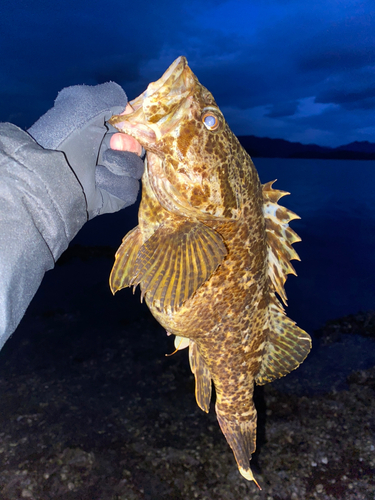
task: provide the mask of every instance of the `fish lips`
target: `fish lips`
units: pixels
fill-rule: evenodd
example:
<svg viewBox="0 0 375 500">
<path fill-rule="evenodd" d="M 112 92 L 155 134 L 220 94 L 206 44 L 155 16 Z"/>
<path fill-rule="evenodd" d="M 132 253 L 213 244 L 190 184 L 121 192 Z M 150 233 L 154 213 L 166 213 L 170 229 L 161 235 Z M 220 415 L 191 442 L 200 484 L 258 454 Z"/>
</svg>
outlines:
<svg viewBox="0 0 375 500">
<path fill-rule="evenodd" d="M 147 149 L 153 150 L 158 141 L 176 127 L 190 106 L 192 99 L 192 95 L 196 82 L 196 78 L 189 68 L 185 57 L 179 56 L 171 65 L 159 80 L 152 82 L 142 94 L 130 102 L 134 112 L 124 115 L 114 115 L 108 122 L 120 131 L 134 137 Z"/>
</svg>

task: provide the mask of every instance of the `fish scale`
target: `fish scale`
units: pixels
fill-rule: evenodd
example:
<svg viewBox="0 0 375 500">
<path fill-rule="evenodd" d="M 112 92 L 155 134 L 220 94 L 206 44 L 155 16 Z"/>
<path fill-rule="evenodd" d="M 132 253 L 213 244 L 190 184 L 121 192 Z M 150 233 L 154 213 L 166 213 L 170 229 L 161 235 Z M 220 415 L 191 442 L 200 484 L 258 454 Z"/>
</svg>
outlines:
<svg viewBox="0 0 375 500">
<path fill-rule="evenodd" d="M 169 333 L 176 335 L 175 344 L 177 350 L 189 346 L 189 361 L 196 383 L 196 400 L 202 411 L 209 411 L 213 381 L 216 391 L 216 413 L 220 427 L 233 451 L 240 472 L 246 479 L 255 481 L 249 462 L 255 450 L 256 434 L 256 411 L 253 401 L 254 383 L 263 384 L 285 375 L 300 365 L 311 348 L 311 338 L 285 315 L 285 310 L 275 294 L 286 304 L 284 285 L 288 273 L 296 274 L 289 260 L 299 258 L 291 245 L 300 239 L 288 225 L 297 215 L 278 204 L 279 199 L 287 193 L 273 189 L 271 182 L 262 186 L 252 161 L 230 129 L 210 92 L 200 84 L 183 57 L 179 57 L 158 81 L 151 83 L 146 91 L 131 102 L 134 111 L 130 114 L 113 116 L 109 122 L 120 131 L 134 136 L 147 151 L 138 226 L 126 235 L 117 252 L 109 283 L 113 294 L 124 287 L 140 285 L 141 294 L 154 316 Z"/>
</svg>

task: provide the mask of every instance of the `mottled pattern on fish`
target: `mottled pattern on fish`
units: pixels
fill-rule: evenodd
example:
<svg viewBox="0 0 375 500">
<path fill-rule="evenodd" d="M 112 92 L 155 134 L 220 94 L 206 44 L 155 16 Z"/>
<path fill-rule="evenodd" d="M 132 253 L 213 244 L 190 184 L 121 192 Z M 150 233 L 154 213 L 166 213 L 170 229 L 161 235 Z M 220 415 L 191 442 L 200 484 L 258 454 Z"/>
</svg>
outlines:
<svg viewBox="0 0 375 500">
<path fill-rule="evenodd" d="M 142 295 L 156 319 L 171 333 L 176 335 L 175 344 L 178 349 L 188 346 L 190 363 L 196 382 L 196 401 L 204 411 L 209 412 L 212 380 L 216 390 L 216 412 L 219 424 L 234 454 L 240 471 L 245 478 L 255 481 L 249 465 L 256 438 L 256 412 L 252 398 L 254 383 L 263 384 L 287 374 L 303 361 L 311 347 L 310 337 L 287 317 L 275 293 L 286 303 L 284 285 L 287 273 L 294 273 L 290 260 L 299 258 L 291 245 L 300 239 L 289 227 L 289 221 L 298 217 L 276 202 L 287 193 L 272 189 L 272 182 L 262 186 L 252 161 L 229 128 L 212 95 L 199 82 L 188 66 L 185 57 L 179 57 L 159 80 L 151 84 L 145 92 L 132 102 L 134 113 L 113 117 L 110 122 L 120 130 L 133 136 L 147 149 L 147 163 L 142 181 L 143 189 L 138 226 L 127 235 L 118 251 L 110 279 L 111 288 L 114 293 L 123 287 L 140 285 Z"/>
</svg>

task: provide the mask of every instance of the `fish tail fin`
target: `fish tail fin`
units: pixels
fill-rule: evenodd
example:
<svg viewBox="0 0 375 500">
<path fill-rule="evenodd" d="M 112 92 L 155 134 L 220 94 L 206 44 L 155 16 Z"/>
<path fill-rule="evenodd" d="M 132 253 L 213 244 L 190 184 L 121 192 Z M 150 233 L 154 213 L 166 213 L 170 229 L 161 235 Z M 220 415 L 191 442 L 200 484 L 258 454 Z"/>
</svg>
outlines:
<svg viewBox="0 0 375 500">
<path fill-rule="evenodd" d="M 137 256 L 142 244 L 142 235 L 138 226 L 137 226 L 125 236 L 115 256 L 115 262 L 112 269 L 109 282 L 111 291 L 114 294 L 121 289 L 130 286 L 134 273 L 134 267 Z"/>
<path fill-rule="evenodd" d="M 217 419 L 221 429 L 226 438 L 227 441 L 233 452 L 239 471 L 244 478 L 251 481 L 254 481 L 260 490 L 261 489 L 254 477 L 249 464 L 250 459 L 256 448 L 256 411 L 254 407 L 253 414 L 244 421 L 238 421 L 230 420 L 219 408 L 217 403 L 216 408 Z"/>
</svg>

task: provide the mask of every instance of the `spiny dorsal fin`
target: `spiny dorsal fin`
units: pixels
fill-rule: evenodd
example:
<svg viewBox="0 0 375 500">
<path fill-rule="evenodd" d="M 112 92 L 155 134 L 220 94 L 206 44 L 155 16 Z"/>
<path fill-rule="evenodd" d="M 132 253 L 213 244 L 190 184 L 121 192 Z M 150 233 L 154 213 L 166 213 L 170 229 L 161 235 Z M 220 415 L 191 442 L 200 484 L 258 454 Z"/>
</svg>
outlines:
<svg viewBox="0 0 375 500">
<path fill-rule="evenodd" d="M 298 367 L 304 360 L 308 354 L 311 348 L 311 338 L 305 331 L 297 327 L 296 323 L 286 316 L 281 305 L 275 300 L 269 304 L 269 314 L 267 338 L 265 349 L 263 356 L 261 368 L 255 380 L 258 385 L 263 385 L 287 374 Z"/>
<path fill-rule="evenodd" d="M 142 293 L 141 300 L 147 293 L 147 302 L 152 303 L 162 311 L 176 310 L 195 293 L 198 288 L 208 279 L 221 263 L 227 252 L 223 239 L 216 231 L 198 221 L 178 220 L 160 226 L 148 240 L 143 244 L 138 253 L 134 267 L 134 276 L 129 283 L 134 286 L 140 284 Z"/>
<path fill-rule="evenodd" d="M 299 237 L 289 226 L 289 222 L 294 219 L 299 219 L 298 215 L 282 206 L 278 205 L 278 200 L 289 193 L 283 191 L 271 189 L 275 180 L 263 185 L 263 194 L 264 202 L 263 209 L 266 225 L 266 231 L 268 251 L 268 272 L 272 288 L 281 298 L 286 306 L 287 300 L 284 285 L 288 274 L 297 274 L 289 261 L 293 259 L 300 260 L 298 255 L 292 247 L 293 243 L 301 241 Z"/>
<path fill-rule="evenodd" d="M 121 245 L 117 251 L 115 257 L 115 262 L 110 275 L 110 288 L 113 294 L 123 288 L 130 286 L 130 282 L 134 275 L 134 266 L 138 252 L 142 244 L 142 235 L 138 226 L 137 226 L 124 237 Z"/>
<path fill-rule="evenodd" d="M 190 339 L 189 346 L 189 358 L 190 366 L 195 378 L 195 394 L 197 403 L 200 408 L 207 413 L 209 412 L 209 407 L 211 399 L 212 383 L 210 373 L 203 359 L 199 352 L 196 343 Z"/>
</svg>

